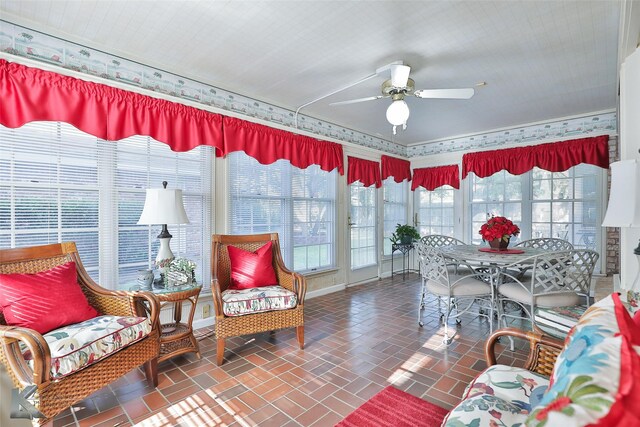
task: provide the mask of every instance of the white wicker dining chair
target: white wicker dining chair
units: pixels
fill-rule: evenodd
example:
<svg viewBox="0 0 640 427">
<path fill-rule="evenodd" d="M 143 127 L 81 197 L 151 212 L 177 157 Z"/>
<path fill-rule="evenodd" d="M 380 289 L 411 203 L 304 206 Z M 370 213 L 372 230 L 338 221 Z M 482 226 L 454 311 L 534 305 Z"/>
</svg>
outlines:
<svg viewBox="0 0 640 427">
<path fill-rule="evenodd" d="M 437 248 L 442 246 L 459 245 L 464 245 L 466 244 L 462 241 L 453 237 L 448 236 L 444 235 L 432 234 L 434 235 L 429 235 L 423 236 L 420 240 L 421 243 L 427 246 Z"/>
<path fill-rule="evenodd" d="M 574 248 L 573 244 L 566 240 L 561 239 L 557 238 L 534 238 L 519 242 L 513 247 L 522 247 L 543 249 L 547 251 L 562 251 L 573 250 Z"/>
<path fill-rule="evenodd" d="M 567 251 L 551 252 L 531 257 L 527 260 L 531 267 L 530 276 L 518 277 L 511 272 L 515 269 L 506 268 L 498 285 L 497 293 L 499 322 L 506 327 L 508 319 L 523 319 L 530 322 L 533 331 L 536 327 L 534 314 L 536 307 L 548 308 L 583 305 L 588 308 L 590 301 L 589 295 L 592 276 L 599 254 L 593 250 L 580 249 Z M 513 303 L 522 309 L 515 312 L 506 313 L 504 306 L 508 303 Z M 514 267 L 519 267 L 528 263 L 525 261 Z"/>
<path fill-rule="evenodd" d="M 420 260 L 420 270 L 422 283 L 418 313 L 418 322 L 420 326 L 424 326 L 423 319 L 423 312 L 427 295 L 431 295 L 438 299 L 438 307 L 443 299 L 447 307 L 445 313 L 440 312 L 440 322 L 445 327 L 443 343 L 447 344 L 451 343 L 455 334 L 449 336 L 448 324 L 449 318 L 455 318 L 458 325 L 460 324 L 460 315 L 467 313 L 476 301 L 483 306 L 480 315 L 488 318 L 491 331 L 493 330 L 493 307 L 494 295 L 492 286 L 481 279 L 482 273 L 478 273 L 465 269 L 465 274 L 452 274 L 447 266 L 447 261 L 440 250 L 426 245 L 420 242 L 416 244 L 416 250 Z M 452 316 L 452 310 L 456 308 L 456 314 Z M 468 304 L 463 308 L 459 307 L 463 303 Z"/>
</svg>

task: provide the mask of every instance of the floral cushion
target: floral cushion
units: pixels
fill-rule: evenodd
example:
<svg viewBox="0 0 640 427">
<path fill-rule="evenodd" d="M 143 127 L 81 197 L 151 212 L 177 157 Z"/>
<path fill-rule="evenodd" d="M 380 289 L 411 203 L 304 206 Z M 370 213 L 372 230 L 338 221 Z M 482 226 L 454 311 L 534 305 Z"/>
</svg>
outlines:
<svg viewBox="0 0 640 427">
<path fill-rule="evenodd" d="M 618 295 L 614 294 L 600 301 L 588 309 L 569 333 L 563 350 L 556 361 L 550 387 L 537 407 L 532 412 L 527 421 L 527 426 L 560 426 L 564 427 L 590 425 L 619 425 L 619 421 L 625 417 L 636 418 L 632 425 L 640 425 L 640 420 L 631 412 L 627 414 L 622 408 L 622 402 L 630 394 L 632 383 L 637 382 L 640 371 L 638 367 L 638 349 L 633 349 L 631 338 L 620 332 L 630 329 L 625 322 L 632 321 L 619 300 Z"/>
<path fill-rule="evenodd" d="M 255 288 L 238 290 L 232 289 L 227 289 L 222 293 L 223 307 L 223 311 L 226 316 L 238 316 L 248 314 L 268 311 L 292 309 L 296 307 L 297 303 L 297 297 L 295 293 L 280 286 L 275 285 Z"/>
<path fill-rule="evenodd" d="M 143 338 L 150 333 L 152 327 L 148 318 L 140 317 L 125 317 L 106 315 L 93 318 L 83 322 L 56 329 L 43 336 L 49 346 L 51 353 L 51 379 L 57 379 L 71 374 Z M 28 361 L 32 358 L 30 352 L 26 351 L 24 355 Z"/>
<path fill-rule="evenodd" d="M 502 365 L 494 365 L 485 370 L 468 386 L 463 396 L 463 401 L 450 412 L 443 423 L 445 427 L 479 426 L 515 426 L 523 424 L 531 409 L 537 405 L 549 384 L 548 378 L 521 368 Z"/>
</svg>

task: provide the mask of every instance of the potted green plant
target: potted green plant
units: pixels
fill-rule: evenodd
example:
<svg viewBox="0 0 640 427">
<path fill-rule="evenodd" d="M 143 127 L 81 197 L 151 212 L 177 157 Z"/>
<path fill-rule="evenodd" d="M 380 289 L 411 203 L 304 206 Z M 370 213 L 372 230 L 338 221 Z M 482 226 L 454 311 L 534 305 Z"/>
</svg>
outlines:
<svg viewBox="0 0 640 427">
<path fill-rule="evenodd" d="M 420 235 L 418 231 L 415 227 L 405 224 L 406 225 L 397 224 L 396 230 L 392 235 L 390 239 L 393 244 L 409 244 L 416 240 L 420 239 Z"/>
</svg>

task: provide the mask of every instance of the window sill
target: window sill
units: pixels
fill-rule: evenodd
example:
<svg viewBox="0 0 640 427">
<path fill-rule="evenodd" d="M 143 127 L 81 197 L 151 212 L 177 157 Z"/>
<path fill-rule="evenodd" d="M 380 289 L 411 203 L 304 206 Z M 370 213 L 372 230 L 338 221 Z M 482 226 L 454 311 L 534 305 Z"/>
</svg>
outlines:
<svg viewBox="0 0 640 427">
<path fill-rule="evenodd" d="M 333 267 L 329 267 L 331 268 L 327 268 L 319 270 L 311 270 L 299 273 L 304 276 L 306 278 L 320 276 L 326 274 L 335 273 L 339 271 L 339 268 Z"/>
</svg>

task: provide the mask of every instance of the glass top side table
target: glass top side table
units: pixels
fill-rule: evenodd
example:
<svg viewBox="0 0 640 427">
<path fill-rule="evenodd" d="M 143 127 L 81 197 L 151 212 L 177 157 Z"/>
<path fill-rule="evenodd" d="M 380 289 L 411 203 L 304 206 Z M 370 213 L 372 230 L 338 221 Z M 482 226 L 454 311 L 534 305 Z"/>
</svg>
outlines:
<svg viewBox="0 0 640 427">
<path fill-rule="evenodd" d="M 188 284 L 186 285 L 162 288 L 154 287 L 148 290 L 154 293 L 158 298 L 162 307 L 173 304 L 173 322 L 161 324 L 160 351 L 158 361 L 161 362 L 184 353 L 195 352 L 199 360 L 201 356 L 198 343 L 193 334 L 192 324 L 199 295 L 202 288 L 201 284 Z M 182 319 L 182 311 L 184 302 L 189 302 L 191 305 L 186 319 Z M 127 286 L 127 289 L 132 291 L 142 290 L 138 284 Z"/>
</svg>

